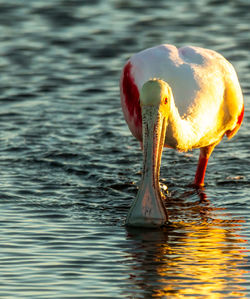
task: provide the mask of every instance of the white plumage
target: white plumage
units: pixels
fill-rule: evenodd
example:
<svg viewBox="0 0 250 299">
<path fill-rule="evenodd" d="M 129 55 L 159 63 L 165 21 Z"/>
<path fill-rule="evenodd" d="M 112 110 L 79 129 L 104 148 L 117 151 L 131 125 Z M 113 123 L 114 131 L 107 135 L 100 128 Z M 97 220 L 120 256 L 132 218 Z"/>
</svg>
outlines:
<svg viewBox="0 0 250 299">
<path fill-rule="evenodd" d="M 133 66 L 131 73 L 138 88 L 140 90 L 145 82 L 154 78 L 161 79 L 167 82 L 170 86 L 172 90 L 174 99 L 172 109 L 174 122 L 170 123 L 167 130 L 165 145 L 173 147 L 183 151 L 198 147 L 206 146 L 208 143 L 212 144 L 222 137 L 219 130 L 223 132 L 234 129 L 238 120 L 238 116 L 241 112 L 243 104 L 243 99 L 241 91 L 235 71 L 231 64 L 219 54 L 214 51 L 190 46 L 178 49 L 174 46 L 165 44 L 145 50 L 134 55 L 129 60 Z M 128 119 L 128 124 L 132 132 L 134 128 L 133 124 Z"/>
</svg>

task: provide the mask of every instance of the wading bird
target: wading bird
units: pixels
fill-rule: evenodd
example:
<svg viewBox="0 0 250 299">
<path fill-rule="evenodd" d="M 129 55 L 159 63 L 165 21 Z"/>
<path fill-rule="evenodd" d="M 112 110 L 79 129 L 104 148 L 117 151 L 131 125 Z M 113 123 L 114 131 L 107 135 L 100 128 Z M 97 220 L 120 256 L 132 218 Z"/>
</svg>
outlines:
<svg viewBox="0 0 250 299">
<path fill-rule="evenodd" d="M 133 203 L 127 216 L 126 225 L 155 227 L 164 225 L 168 221 L 167 213 L 162 200 L 159 182 L 159 176 L 162 151 L 164 146 L 184 151 L 200 148 L 200 155 L 193 185 L 198 188 L 204 185 L 204 179 L 208 160 L 215 146 L 220 142 L 224 135 L 230 138 L 236 134 L 242 122 L 244 112 L 243 97 L 236 73 L 233 67 L 223 56 L 212 50 L 188 46 L 177 49 L 174 45 L 163 44 L 140 52 L 132 56 L 125 65 L 121 74 L 120 87 L 121 103 L 125 119 L 132 134 L 142 143 L 143 155 L 143 168 L 141 182 L 137 196 Z"/>
</svg>

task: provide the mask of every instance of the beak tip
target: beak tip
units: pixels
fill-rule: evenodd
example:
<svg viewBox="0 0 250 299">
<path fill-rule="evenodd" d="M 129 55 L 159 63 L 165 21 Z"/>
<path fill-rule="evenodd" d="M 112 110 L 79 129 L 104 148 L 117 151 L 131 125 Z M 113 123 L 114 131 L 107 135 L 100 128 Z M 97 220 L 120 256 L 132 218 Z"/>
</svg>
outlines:
<svg viewBox="0 0 250 299">
<path fill-rule="evenodd" d="M 168 223 L 167 219 L 160 219 L 146 218 L 140 217 L 142 218 L 130 219 L 126 218 L 125 226 L 129 227 L 133 227 L 150 228 L 155 228 L 164 227 L 168 225 Z"/>
<path fill-rule="evenodd" d="M 144 195 L 143 197 L 140 191 L 135 201 L 131 207 L 128 214 L 125 224 L 127 226 L 139 227 L 156 228 L 164 226 L 168 223 L 168 217 L 167 212 L 159 195 L 155 197 L 151 195 L 150 197 Z"/>
</svg>

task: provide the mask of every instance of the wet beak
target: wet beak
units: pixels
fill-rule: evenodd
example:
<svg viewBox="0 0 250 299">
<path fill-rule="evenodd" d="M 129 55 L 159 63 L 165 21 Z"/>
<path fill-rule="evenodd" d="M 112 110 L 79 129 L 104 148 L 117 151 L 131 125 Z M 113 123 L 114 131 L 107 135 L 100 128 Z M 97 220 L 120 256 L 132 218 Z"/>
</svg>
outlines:
<svg viewBox="0 0 250 299">
<path fill-rule="evenodd" d="M 143 169 L 141 183 L 136 198 L 131 207 L 126 220 L 126 225 L 130 226 L 151 227 L 157 227 L 165 225 L 168 220 L 167 213 L 162 200 L 159 183 L 159 176 L 162 152 L 165 140 L 165 135 L 167 123 L 167 119 L 159 110 L 159 105 L 142 105 L 142 118 L 143 140 Z"/>
</svg>

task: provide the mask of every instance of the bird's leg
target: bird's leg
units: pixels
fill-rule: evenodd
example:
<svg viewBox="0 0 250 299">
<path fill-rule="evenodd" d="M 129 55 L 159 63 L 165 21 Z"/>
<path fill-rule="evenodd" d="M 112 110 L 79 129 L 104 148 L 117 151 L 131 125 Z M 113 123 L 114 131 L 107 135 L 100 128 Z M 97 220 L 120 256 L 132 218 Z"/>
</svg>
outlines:
<svg viewBox="0 0 250 299">
<path fill-rule="evenodd" d="M 199 188 L 203 186 L 204 186 L 204 181 L 207 165 L 209 158 L 216 144 L 212 144 L 214 145 L 208 145 L 210 146 L 200 148 L 200 154 L 197 168 L 194 181 L 193 184 L 194 187 Z"/>
</svg>

